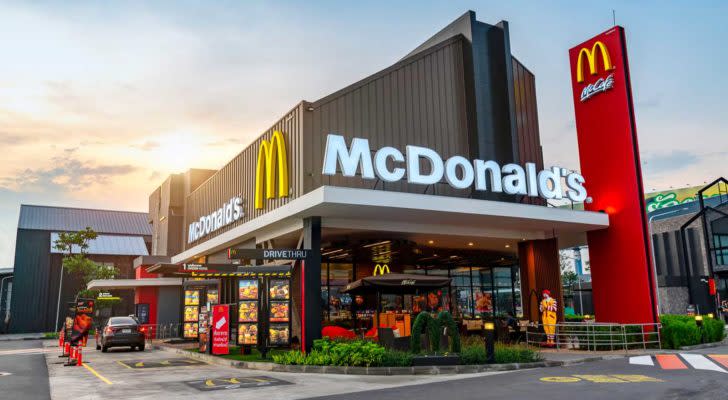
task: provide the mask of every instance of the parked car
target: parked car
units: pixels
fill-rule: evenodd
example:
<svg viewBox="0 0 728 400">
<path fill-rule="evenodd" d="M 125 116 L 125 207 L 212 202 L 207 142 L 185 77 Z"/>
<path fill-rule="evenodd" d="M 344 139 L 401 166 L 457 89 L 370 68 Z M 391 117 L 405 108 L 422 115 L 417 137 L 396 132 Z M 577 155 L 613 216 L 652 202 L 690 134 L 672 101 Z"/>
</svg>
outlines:
<svg viewBox="0 0 728 400">
<path fill-rule="evenodd" d="M 109 318 L 96 335 L 97 341 L 96 349 L 105 352 L 112 347 L 125 347 L 127 346 L 143 351 L 145 347 L 145 336 L 144 327 L 140 326 L 136 318 L 126 316 L 122 317 L 113 317 Z"/>
</svg>

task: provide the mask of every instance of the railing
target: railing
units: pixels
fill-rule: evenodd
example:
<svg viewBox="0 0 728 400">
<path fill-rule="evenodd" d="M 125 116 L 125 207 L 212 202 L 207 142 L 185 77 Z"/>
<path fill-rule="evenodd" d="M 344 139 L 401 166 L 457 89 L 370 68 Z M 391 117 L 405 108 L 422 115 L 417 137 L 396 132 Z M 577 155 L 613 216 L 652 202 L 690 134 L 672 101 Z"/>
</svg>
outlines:
<svg viewBox="0 0 728 400">
<path fill-rule="evenodd" d="M 145 333 L 145 339 L 149 344 L 154 340 L 162 340 L 182 337 L 182 323 L 169 323 L 165 324 L 141 324 L 140 327 Z"/>
<path fill-rule="evenodd" d="M 607 351 L 622 350 L 627 351 L 636 349 L 661 348 L 660 337 L 661 324 L 655 323 L 641 324 L 587 323 L 561 323 L 553 325 L 540 325 L 527 328 L 525 337 L 527 345 L 551 347 L 556 349 L 597 351 Z M 548 335 L 544 332 L 544 328 L 554 328 L 553 339 L 549 344 Z"/>
</svg>

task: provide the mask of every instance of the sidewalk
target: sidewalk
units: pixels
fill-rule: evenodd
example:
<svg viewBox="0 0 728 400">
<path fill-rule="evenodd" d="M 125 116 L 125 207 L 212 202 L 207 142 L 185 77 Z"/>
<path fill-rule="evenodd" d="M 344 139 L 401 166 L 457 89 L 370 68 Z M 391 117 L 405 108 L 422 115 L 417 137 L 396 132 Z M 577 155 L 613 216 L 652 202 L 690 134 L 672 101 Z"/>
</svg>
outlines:
<svg viewBox="0 0 728 400">
<path fill-rule="evenodd" d="M 26 340 L 31 340 L 44 339 L 44 333 L 21 333 L 17 334 L 0 334 L 0 341 L 5 341 Z"/>
</svg>

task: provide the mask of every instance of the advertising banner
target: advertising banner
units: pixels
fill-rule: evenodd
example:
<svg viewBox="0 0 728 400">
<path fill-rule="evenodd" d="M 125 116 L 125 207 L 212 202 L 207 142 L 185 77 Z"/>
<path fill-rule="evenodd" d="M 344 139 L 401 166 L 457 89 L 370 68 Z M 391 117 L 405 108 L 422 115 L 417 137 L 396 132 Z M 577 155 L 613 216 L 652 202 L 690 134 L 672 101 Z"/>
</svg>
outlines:
<svg viewBox="0 0 728 400">
<path fill-rule="evenodd" d="M 591 197 L 585 203 L 585 210 L 609 214 L 609 229 L 588 232 L 587 236 L 589 248 L 595 312 L 598 321 L 625 323 L 658 323 L 655 296 L 655 282 L 651 258 L 644 194 L 624 28 L 616 26 L 570 49 L 569 54 L 580 163 L 585 185 Z M 628 297 L 617 293 L 629 293 Z"/>
<path fill-rule="evenodd" d="M 212 331 L 212 353 L 216 355 L 225 354 L 229 353 L 228 343 L 229 343 L 229 305 L 213 305 L 211 333 Z"/>
<path fill-rule="evenodd" d="M 79 299 L 76 301 L 75 314 L 72 325 L 70 342 L 72 346 L 77 345 L 83 341 L 88 335 L 93 323 L 93 319 L 92 316 L 94 308 L 94 299 Z"/>
</svg>

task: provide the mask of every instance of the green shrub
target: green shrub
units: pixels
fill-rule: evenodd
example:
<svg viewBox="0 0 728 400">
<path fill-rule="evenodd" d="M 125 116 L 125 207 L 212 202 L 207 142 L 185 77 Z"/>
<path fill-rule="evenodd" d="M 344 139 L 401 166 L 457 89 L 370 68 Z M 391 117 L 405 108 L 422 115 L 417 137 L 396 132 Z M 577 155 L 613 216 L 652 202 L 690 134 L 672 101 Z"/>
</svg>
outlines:
<svg viewBox="0 0 728 400">
<path fill-rule="evenodd" d="M 565 314 L 564 317 L 565 322 L 582 322 L 584 321 L 584 317 L 583 315 L 569 314 Z"/>
<path fill-rule="evenodd" d="M 411 352 L 416 354 L 421 352 L 421 334 L 427 332 L 429 347 L 428 351 L 436 351 L 439 349 L 439 345 L 441 332 L 441 327 L 438 321 L 432 318 L 430 314 L 426 312 L 421 312 L 415 319 L 411 332 L 410 347 Z"/>
<path fill-rule="evenodd" d="M 383 357 L 381 366 L 398 367 L 407 367 L 412 365 L 412 354 L 407 352 L 395 351 L 386 351 Z"/>
<path fill-rule="evenodd" d="M 508 363 L 524 363 L 540 361 L 542 358 L 540 354 L 528 346 L 522 345 L 509 345 L 500 343 L 496 343 L 494 357 L 497 364 Z M 486 350 L 483 342 L 476 344 L 468 344 L 463 346 L 460 356 L 462 364 L 468 365 L 477 364 L 482 364 L 486 363 Z"/>
<path fill-rule="evenodd" d="M 702 342 L 708 343 L 722 341 L 725 336 L 725 323 L 719 319 L 704 317 L 702 327 L 697 326 L 695 318 L 687 315 L 661 315 L 660 320 L 662 325 L 661 334 L 661 340 L 663 348 L 676 349 L 685 346 L 689 346 L 699 344 Z"/>
<path fill-rule="evenodd" d="M 291 365 L 316 365 L 321 366 L 325 365 L 338 366 L 378 366 L 382 364 L 386 351 L 383 347 L 373 342 L 361 340 L 340 340 L 334 341 L 327 338 L 314 341 L 312 350 L 307 354 L 297 351 L 291 351 L 277 355 L 273 355 L 273 361 L 280 364 Z"/>
<path fill-rule="evenodd" d="M 443 327 L 446 327 L 450 338 L 450 347 L 449 351 L 455 353 L 459 353 L 461 350 L 461 344 L 460 337 L 457 325 L 454 320 L 451 314 L 447 311 L 443 311 L 439 313 L 437 320 L 440 326 L 440 330 L 441 332 Z"/>
</svg>

